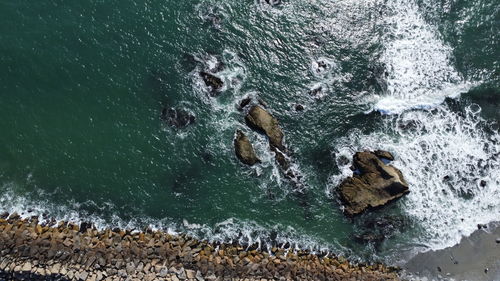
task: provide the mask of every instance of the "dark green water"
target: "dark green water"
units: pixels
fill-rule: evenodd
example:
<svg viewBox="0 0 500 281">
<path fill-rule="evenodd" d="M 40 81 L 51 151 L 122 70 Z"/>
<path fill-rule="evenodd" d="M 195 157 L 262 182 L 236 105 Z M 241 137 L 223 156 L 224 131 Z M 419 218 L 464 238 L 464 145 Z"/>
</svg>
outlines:
<svg viewBox="0 0 500 281">
<path fill-rule="evenodd" d="M 0 1 L 0 201 L 0 210 L 43 213 L 63 219 L 92 220 L 100 224 L 139 228 L 147 225 L 187 232 L 204 238 L 249 241 L 292 241 L 299 246 L 328 249 L 366 259 L 400 260 L 403 252 L 448 246 L 473 230 L 476 224 L 498 219 L 500 212 L 498 197 L 500 191 L 498 122 L 499 118 L 499 5 L 494 1 L 395 1 L 285 1 L 276 7 L 256 1 L 101 1 L 75 2 L 45 1 Z M 350 173 L 343 159 L 362 149 L 384 148 L 397 154 L 396 164 L 408 178 L 413 193 L 393 205 L 353 221 L 344 217 L 332 188 Z M 289 183 L 283 180 L 263 137 L 247 128 L 236 104 L 247 95 L 260 96 L 280 121 L 299 171 L 305 175 L 306 195 L 297 197 Z M 367 220 L 389 214 L 404 222 L 380 245 L 367 247 L 352 240 Z M 264 162 L 256 168 L 246 167 L 235 158 L 232 143 L 236 128 L 246 131 Z M 196 122 L 184 129 L 172 128 L 159 119 L 163 106 L 184 108 L 196 114 Z M 219 97 L 210 97 L 197 73 L 220 61 L 225 65 L 217 75 L 226 82 Z M 420 125 L 409 131 L 401 130 L 401 124 L 415 122 Z M 454 173 L 451 184 L 441 182 L 443 177 Z M 322 86 L 319 96 L 310 96 L 310 90 Z M 294 104 L 305 105 L 305 112 L 295 112 Z M 317 68 L 317 61 L 324 61 L 327 68 Z M 461 99 L 442 103 L 447 96 Z M 487 180 L 486 187 L 480 187 L 479 180 Z"/>
</svg>

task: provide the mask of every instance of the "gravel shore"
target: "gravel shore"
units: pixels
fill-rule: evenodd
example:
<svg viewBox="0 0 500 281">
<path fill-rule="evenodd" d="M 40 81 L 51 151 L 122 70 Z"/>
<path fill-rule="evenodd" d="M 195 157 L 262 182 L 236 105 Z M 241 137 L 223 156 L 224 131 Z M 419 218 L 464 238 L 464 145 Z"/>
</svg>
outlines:
<svg viewBox="0 0 500 281">
<path fill-rule="evenodd" d="M 164 232 L 147 230 L 140 232 L 118 229 L 97 230 L 88 224 L 77 225 L 70 223 L 50 221 L 39 221 L 38 216 L 24 219 L 15 214 L 2 214 L 0 218 L 0 280 L 87 280 L 91 281 L 112 280 L 235 280 L 399 280 L 396 269 L 382 265 L 355 265 L 340 257 L 320 256 L 304 251 L 292 251 L 282 248 L 274 248 L 264 251 L 255 247 L 230 244 L 211 243 L 194 239 L 183 235 L 171 235 Z"/>
</svg>

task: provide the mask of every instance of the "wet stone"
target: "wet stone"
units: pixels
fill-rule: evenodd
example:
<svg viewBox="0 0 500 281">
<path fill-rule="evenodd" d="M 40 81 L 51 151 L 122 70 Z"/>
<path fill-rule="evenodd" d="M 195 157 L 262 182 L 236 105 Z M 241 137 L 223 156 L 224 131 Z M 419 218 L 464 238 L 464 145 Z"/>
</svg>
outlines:
<svg viewBox="0 0 500 281">
<path fill-rule="evenodd" d="M 15 230 L 16 237 L 0 235 L 0 257 L 11 255 L 4 249 L 19 240 L 24 246 L 12 251 L 12 255 L 23 255 L 23 249 L 27 247 L 26 240 L 38 236 L 44 238 L 35 244 L 41 247 L 32 260 L 23 258 L 23 263 L 18 259 L 0 259 L 0 270 L 11 271 L 15 270 L 20 274 L 35 272 L 39 275 L 51 275 L 56 279 L 99 281 L 104 280 L 221 280 L 233 278 L 233 280 L 258 280 L 262 277 L 277 280 L 325 280 L 329 278 L 317 272 L 334 272 L 322 266 L 335 263 L 322 261 L 323 256 L 313 255 L 306 251 L 295 253 L 285 251 L 290 245 L 275 245 L 272 250 L 273 255 L 235 243 L 231 244 L 211 244 L 190 238 L 185 235 L 175 236 L 159 233 L 144 234 L 120 230 L 117 234 L 93 229 L 82 233 L 71 224 L 67 227 L 47 228 L 43 233 L 34 231 L 35 227 L 32 223 L 24 225 L 20 222 L 2 222 Z M 155 254 L 139 259 L 131 254 L 133 246 L 146 253 L 146 248 L 157 247 L 163 248 L 168 256 L 156 256 Z M 51 255 L 57 257 L 62 249 L 67 252 L 79 241 L 78 249 L 71 250 L 71 256 L 65 261 L 47 259 Z M 354 272 L 352 266 L 344 260 L 341 267 L 349 272 Z M 107 239 L 118 236 L 116 243 L 104 244 L 103 239 Z M 31 256 L 30 251 L 26 251 L 26 255 Z M 62 241 L 68 241 L 64 247 Z M 379 267 L 380 272 L 386 268 Z"/>
</svg>

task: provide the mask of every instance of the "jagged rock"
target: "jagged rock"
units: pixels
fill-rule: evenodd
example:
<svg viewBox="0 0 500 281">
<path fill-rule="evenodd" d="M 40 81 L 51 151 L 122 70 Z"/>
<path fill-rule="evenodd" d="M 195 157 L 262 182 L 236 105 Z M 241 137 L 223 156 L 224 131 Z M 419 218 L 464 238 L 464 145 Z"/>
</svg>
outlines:
<svg viewBox="0 0 500 281">
<path fill-rule="evenodd" d="M 248 138 L 244 133 L 239 130 L 237 130 L 236 135 L 234 142 L 235 149 L 235 153 L 242 163 L 249 165 L 253 165 L 260 162 L 259 158 L 257 157 L 253 147 Z"/>
<path fill-rule="evenodd" d="M 281 151 L 277 150 L 275 150 L 275 158 L 277 162 L 284 171 L 288 170 L 290 168 L 290 164 L 288 160 L 285 155 Z"/>
<path fill-rule="evenodd" d="M 92 224 L 88 222 L 83 222 L 80 224 L 79 231 L 80 233 L 84 233 L 88 230 L 86 229 L 90 229 L 92 228 Z"/>
<path fill-rule="evenodd" d="M 17 212 L 13 212 L 15 213 L 10 214 L 9 219 L 11 220 L 15 220 L 20 218 L 20 216 Z"/>
<path fill-rule="evenodd" d="M 252 99 L 253 98 L 247 97 L 245 98 L 239 103 L 238 110 L 242 111 L 245 107 L 251 103 Z"/>
<path fill-rule="evenodd" d="M 30 272 L 32 270 L 32 266 L 30 262 L 27 262 L 22 266 L 21 271 L 26 272 Z"/>
<path fill-rule="evenodd" d="M 381 150 L 376 150 L 374 153 L 377 157 L 382 158 L 384 158 L 390 161 L 393 161 L 395 159 L 393 155 L 390 152 Z"/>
<path fill-rule="evenodd" d="M 323 91 L 323 87 L 321 86 L 317 86 L 319 87 L 315 87 L 308 91 L 309 95 L 314 97 L 319 96 Z"/>
<path fill-rule="evenodd" d="M 214 75 L 207 72 L 202 71 L 201 73 L 200 71 L 200 75 L 204 82 L 206 86 L 210 88 L 210 92 L 212 96 L 216 96 L 216 92 L 220 90 L 223 86 L 224 83 L 223 82 L 220 78 Z"/>
<path fill-rule="evenodd" d="M 485 224 L 479 224 L 477 225 L 478 229 L 486 229 L 488 226 Z"/>
<path fill-rule="evenodd" d="M 162 110 L 162 114 L 161 116 L 164 121 L 171 126 L 180 129 L 187 127 L 189 125 L 194 123 L 196 118 L 195 118 L 194 114 L 190 113 L 188 110 L 181 108 L 165 108 Z"/>
<path fill-rule="evenodd" d="M 359 152 L 354 155 L 354 169 L 356 172 L 354 176 L 348 178 L 342 182 L 338 188 L 341 200 L 343 201 L 345 208 L 344 213 L 350 216 L 359 214 L 370 208 L 374 208 L 383 206 L 392 201 L 404 195 L 409 192 L 409 188 L 401 172 L 393 166 L 384 164 L 375 153 L 366 151 L 364 152 Z"/>
<path fill-rule="evenodd" d="M 303 111 L 305 109 L 303 105 L 299 104 L 296 104 L 295 107 L 295 111 Z"/>
<path fill-rule="evenodd" d="M 257 105 L 252 107 L 249 112 L 245 119 L 249 126 L 260 131 L 264 132 L 268 137 L 272 148 L 277 148 L 280 150 L 285 151 L 285 148 L 283 144 L 283 133 L 276 118 L 275 118 L 269 113 L 261 107 Z"/>
</svg>

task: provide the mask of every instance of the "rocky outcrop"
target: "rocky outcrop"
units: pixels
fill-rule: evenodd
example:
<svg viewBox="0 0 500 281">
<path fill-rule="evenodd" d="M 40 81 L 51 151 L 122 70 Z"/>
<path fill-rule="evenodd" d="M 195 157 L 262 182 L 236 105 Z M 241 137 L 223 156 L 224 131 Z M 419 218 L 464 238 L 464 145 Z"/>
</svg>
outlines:
<svg viewBox="0 0 500 281">
<path fill-rule="evenodd" d="M 398 280 L 395 269 L 380 265 L 355 265 L 342 258 L 329 255 L 319 256 L 306 251 L 276 247 L 261 250 L 255 245 L 242 245 L 202 241 L 183 235 L 172 235 L 159 231 L 146 230 L 142 232 L 119 229 L 109 229 L 99 230 L 94 227 L 83 229 L 72 223 L 49 221 L 38 221 L 38 216 L 23 220 L 17 216 L 12 216 L 7 219 L 0 219 L 0 280 L 84 280 L 91 281 L 114 280 L 189 280 L 193 281 L 210 280 L 388 280 Z"/>
<path fill-rule="evenodd" d="M 243 163 L 251 166 L 256 164 L 260 162 L 259 158 L 257 157 L 253 147 L 248 138 L 242 131 L 238 130 L 237 129 L 235 140 L 234 139 L 235 152 L 237 156 L 240 160 Z"/>
<path fill-rule="evenodd" d="M 409 192 L 409 188 L 401 172 L 393 166 L 385 164 L 377 155 L 392 156 L 392 154 L 385 152 L 374 153 L 366 151 L 355 153 L 353 160 L 353 169 L 355 173 L 352 177 L 348 178 L 342 182 L 338 188 L 339 193 L 345 207 L 344 212 L 350 216 L 359 214 L 370 208 L 381 207 L 394 200 L 401 197 Z"/>
<path fill-rule="evenodd" d="M 283 144 L 283 139 L 284 135 L 279 125 L 278 120 L 260 106 L 256 105 L 249 110 L 248 114 L 245 119 L 249 126 L 264 133 L 269 139 L 270 144 L 272 148 L 277 148 L 282 151 L 285 151 L 285 148 Z"/>
<path fill-rule="evenodd" d="M 206 86 L 210 88 L 210 93 L 212 96 L 216 96 L 218 91 L 219 92 L 222 88 L 224 83 L 223 82 L 220 78 L 210 73 L 202 71 L 201 73 L 200 71 L 200 75 L 204 82 Z"/>
<path fill-rule="evenodd" d="M 289 152 L 283 142 L 284 134 L 281 128 L 280 128 L 278 120 L 262 107 L 265 103 L 259 100 L 259 105 L 254 105 L 250 108 L 246 117 L 245 118 L 247 124 L 252 128 L 263 133 L 268 137 L 270 148 L 275 154 L 275 158 L 281 169 L 285 177 L 293 183 L 295 187 L 295 191 L 302 192 L 304 191 L 305 186 L 302 180 L 303 176 L 296 169 L 292 169 L 292 163 L 290 155 L 289 157 Z"/>
<path fill-rule="evenodd" d="M 196 118 L 192 113 L 185 109 L 181 108 L 169 108 L 165 107 L 162 111 L 162 113 L 161 118 L 169 125 L 176 128 L 181 129 L 186 127 L 189 125 L 194 123 Z"/>
</svg>

